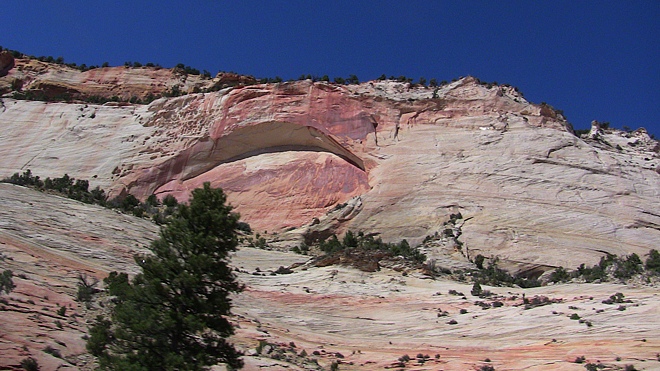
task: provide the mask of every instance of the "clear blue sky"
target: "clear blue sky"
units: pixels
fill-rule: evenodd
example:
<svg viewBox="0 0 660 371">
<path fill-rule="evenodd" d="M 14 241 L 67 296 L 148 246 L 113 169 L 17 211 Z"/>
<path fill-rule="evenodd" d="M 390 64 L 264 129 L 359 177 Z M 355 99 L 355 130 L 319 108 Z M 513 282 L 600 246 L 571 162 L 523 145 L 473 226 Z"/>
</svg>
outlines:
<svg viewBox="0 0 660 371">
<path fill-rule="evenodd" d="M 443 80 L 469 75 L 491 82 L 507 83 L 518 87 L 528 100 L 537 103 L 544 101 L 565 112 L 568 119 L 577 128 L 587 128 L 591 120 L 608 121 L 615 127 L 644 127 L 660 138 L 660 31 L 660 1 L 410 1 L 313 0 L 275 1 L 163 0 L 159 1 L 21 0 L 4 2 L 0 14 L 2 29 L 1 46 L 37 56 L 63 56 L 66 62 L 120 65 L 127 61 L 152 62 L 168 67 L 181 63 L 214 74 L 221 70 L 266 77 L 296 78 L 302 74 L 341 76 L 355 74 L 363 81 L 377 78 L 381 74 Z"/>
</svg>

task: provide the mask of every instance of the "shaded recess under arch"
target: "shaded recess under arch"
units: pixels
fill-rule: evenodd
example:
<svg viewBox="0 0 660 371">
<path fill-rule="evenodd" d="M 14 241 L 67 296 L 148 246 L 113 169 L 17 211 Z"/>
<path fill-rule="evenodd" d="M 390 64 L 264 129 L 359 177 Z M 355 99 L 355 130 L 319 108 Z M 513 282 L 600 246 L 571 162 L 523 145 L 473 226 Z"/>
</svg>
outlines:
<svg viewBox="0 0 660 371">
<path fill-rule="evenodd" d="M 163 185 L 173 181 L 181 182 L 195 177 L 223 164 L 229 163 L 262 154 L 295 151 L 327 152 L 335 155 L 362 171 L 366 171 L 363 160 L 343 146 L 331 136 L 311 126 L 305 126 L 288 122 L 280 122 L 274 121 L 224 130 L 225 134 L 214 140 L 209 137 L 202 139 L 193 146 L 148 172 L 140 181 L 147 188 L 138 193 L 150 194 Z"/>
</svg>

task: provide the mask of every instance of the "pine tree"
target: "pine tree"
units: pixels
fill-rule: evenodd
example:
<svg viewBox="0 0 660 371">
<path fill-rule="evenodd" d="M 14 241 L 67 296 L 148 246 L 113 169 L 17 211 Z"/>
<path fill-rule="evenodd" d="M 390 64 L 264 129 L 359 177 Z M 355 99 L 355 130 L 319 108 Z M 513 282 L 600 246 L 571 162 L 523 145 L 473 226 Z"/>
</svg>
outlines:
<svg viewBox="0 0 660 371">
<path fill-rule="evenodd" d="M 112 272 L 105 282 L 109 293 L 116 297 L 109 321 L 100 317 L 93 328 L 87 345 L 89 352 L 98 357 L 101 368 L 115 370 L 202 370 L 221 361 L 233 368 L 243 367 L 240 355 L 226 339 L 233 334 L 233 328 L 225 316 L 230 315 L 231 301 L 228 295 L 242 291 L 227 263 L 229 253 L 236 250 L 237 242 L 236 230 L 239 217 L 226 202 L 226 195 L 219 189 L 213 189 L 206 182 L 203 188 L 194 190 L 189 205 L 181 205 L 170 223 L 161 229 L 160 238 L 154 241 L 149 248 L 154 255 L 136 256 L 136 261 L 143 271 L 130 281 L 125 273 Z"/>
</svg>

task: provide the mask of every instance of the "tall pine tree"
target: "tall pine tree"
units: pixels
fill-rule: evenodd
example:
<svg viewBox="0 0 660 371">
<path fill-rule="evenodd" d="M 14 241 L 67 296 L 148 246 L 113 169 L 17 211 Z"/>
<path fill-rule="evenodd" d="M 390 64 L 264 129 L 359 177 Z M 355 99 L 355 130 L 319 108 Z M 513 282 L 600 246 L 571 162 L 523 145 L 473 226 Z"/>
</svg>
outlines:
<svg viewBox="0 0 660 371">
<path fill-rule="evenodd" d="M 113 370 L 201 370 L 218 363 L 225 363 L 235 369 L 243 366 L 240 355 L 226 339 L 233 334 L 233 328 L 226 318 L 231 308 L 230 294 L 241 292 L 241 287 L 228 264 L 228 253 L 236 250 L 237 244 L 236 230 L 239 217 L 226 202 L 226 197 L 221 189 L 213 189 L 206 182 L 202 188 L 194 190 L 189 205 L 181 205 L 171 222 L 160 230 L 160 238 L 154 241 L 149 248 L 153 254 L 136 257 L 136 261 L 143 271 L 130 281 L 125 273 L 112 273 L 104 280 L 109 294 L 117 297 L 109 319 L 100 318 L 91 329 L 87 347 L 92 354 L 98 357 L 101 368 Z"/>
</svg>

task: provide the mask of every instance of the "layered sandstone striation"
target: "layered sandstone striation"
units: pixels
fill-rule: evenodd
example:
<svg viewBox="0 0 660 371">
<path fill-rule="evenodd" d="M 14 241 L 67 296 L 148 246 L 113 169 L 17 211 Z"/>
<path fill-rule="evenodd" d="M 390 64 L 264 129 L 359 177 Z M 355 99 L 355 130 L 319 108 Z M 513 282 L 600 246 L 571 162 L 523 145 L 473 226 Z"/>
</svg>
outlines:
<svg viewBox="0 0 660 371">
<path fill-rule="evenodd" d="M 341 370 L 376 370 L 404 368 L 397 362 L 405 355 L 409 356 L 404 369 L 435 370 L 474 370 L 490 364 L 498 370 L 583 370 L 586 363 L 599 363 L 611 369 L 623 369 L 627 365 L 634 365 L 636 369 L 657 369 L 660 329 L 657 279 L 651 283 L 561 284 L 530 289 L 482 286 L 494 295 L 483 299 L 470 295 L 471 285 L 440 278 L 432 279 L 404 266 L 369 273 L 342 266 L 313 267 L 306 256 L 263 249 L 242 247 L 231 257 L 231 264 L 245 290 L 232 299 L 236 335 L 230 339 L 245 355 L 246 370 L 328 370 L 335 361 Z M 0 271 L 12 269 L 16 288 L 10 293 L 0 295 L 0 369 L 19 370 L 21 360 L 31 357 L 37 360 L 41 370 L 94 370 L 93 358 L 86 352 L 84 338 L 97 315 L 107 309 L 111 301 L 98 294 L 88 306 L 75 300 L 80 274 L 89 280 L 105 278 L 113 270 L 135 273 L 139 270 L 132 257 L 157 237 L 157 226 L 142 219 L 17 186 L 0 183 Z M 616 293 L 624 294 L 625 303 L 608 304 L 603 302 Z M 278 274 L 280 267 L 292 267 L 289 274 Z M 59 356 L 43 351 L 49 347 L 59 352 Z M 586 362 L 578 364 L 574 361 L 583 355 Z"/>
<path fill-rule="evenodd" d="M 81 276 L 89 283 L 100 282 L 111 271 L 123 271 L 133 274 L 139 269 L 133 261 L 133 254 L 146 252 L 144 247 L 157 236 L 157 227 L 152 223 L 94 206 L 8 184 L 0 184 L 0 270 L 11 269 L 16 287 L 10 294 L 2 294 L 0 334 L 0 369 L 21 370 L 20 361 L 32 356 L 43 370 L 74 369 L 92 370 L 91 357 L 87 354 L 84 337 L 94 317 L 85 317 L 86 305 L 76 300 L 77 287 Z M 59 356 L 43 351 L 48 348 L 55 350 Z"/>
<path fill-rule="evenodd" d="M 230 73 L 220 72 L 212 79 L 203 75 L 187 73 L 185 69 L 179 68 L 145 67 L 99 67 L 83 71 L 66 65 L 49 63 L 35 59 L 23 58 L 14 59 L 7 50 L 0 55 L 0 77 L 4 77 L 0 82 L 0 93 L 14 92 L 23 93 L 30 93 L 45 100 L 65 100 L 114 99 L 119 101 L 140 100 L 150 100 L 165 94 L 175 95 L 207 90 L 217 90 L 225 86 L 243 85 L 254 83 L 254 78 Z"/>
<path fill-rule="evenodd" d="M 660 146 L 641 129 L 632 133 L 600 129 L 600 134 L 577 137 L 560 112 L 547 105 L 531 104 L 512 86 L 485 86 L 471 76 L 434 89 L 390 81 L 374 81 L 348 86 L 308 81 L 250 85 L 156 100 L 147 105 L 126 104 L 52 103 L 16 100 L 6 95 L 0 103 L 0 157 L 0 176 L 27 169 L 42 177 L 68 175 L 90 180 L 117 195 L 129 192 L 143 199 L 154 192 L 161 198 L 170 193 L 185 201 L 191 190 L 207 181 L 226 190 L 237 209 L 256 231 L 281 232 L 279 237 L 297 245 L 305 236 L 321 236 L 353 229 L 379 233 L 388 242 L 405 238 L 415 245 L 428 236 L 442 235 L 451 214 L 461 213 L 459 241 L 464 245 L 442 245 L 464 262 L 478 254 L 500 258 L 512 268 L 547 270 L 557 266 L 574 267 L 581 263 L 593 264 L 604 254 L 643 254 L 660 243 Z M 98 89 L 118 89 L 123 94 L 156 94 L 175 83 L 192 92 L 196 85 L 168 70 L 117 68 L 83 72 L 62 71 L 37 61 L 19 62 L 2 83 L 41 69 L 37 77 L 21 77 L 27 85 L 45 81 L 92 94 Z"/>
</svg>

